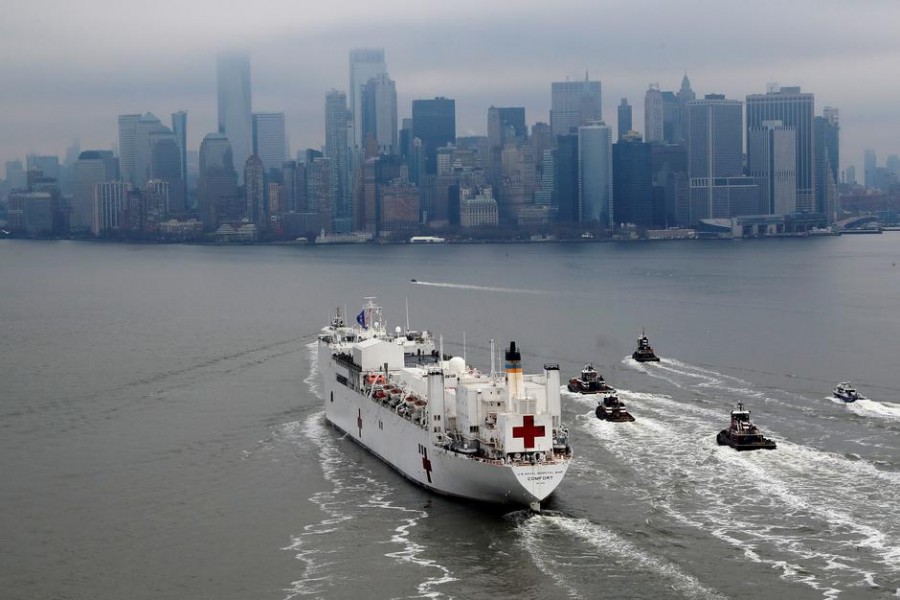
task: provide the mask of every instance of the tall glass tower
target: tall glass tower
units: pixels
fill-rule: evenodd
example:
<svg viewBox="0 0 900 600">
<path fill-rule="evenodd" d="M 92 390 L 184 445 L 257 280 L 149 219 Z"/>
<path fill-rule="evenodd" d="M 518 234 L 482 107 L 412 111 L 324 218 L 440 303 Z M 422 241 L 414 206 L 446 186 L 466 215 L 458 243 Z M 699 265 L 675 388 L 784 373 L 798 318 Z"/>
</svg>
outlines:
<svg viewBox="0 0 900 600">
<path fill-rule="evenodd" d="M 239 180 L 243 179 L 243 166 L 252 152 L 252 120 L 251 97 L 250 64 L 249 54 L 242 52 L 220 53 L 217 59 L 218 107 L 218 132 L 226 136 L 231 146 L 234 165 L 240 165 L 238 172 Z"/>
<path fill-rule="evenodd" d="M 350 76 L 349 103 L 353 127 L 352 132 L 352 137 L 349 141 L 353 147 L 360 148 L 364 142 L 362 130 L 363 124 L 362 88 L 370 79 L 387 74 L 384 49 L 380 48 L 358 48 L 350 51 Z"/>
<path fill-rule="evenodd" d="M 253 134 L 253 152 L 261 161 L 268 177 L 272 172 L 281 170 L 284 163 L 287 159 L 287 151 L 285 125 L 285 116 L 283 112 L 260 112 L 252 114 Z"/>
<path fill-rule="evenodd" d="M 332 90 L 326 94 L 325 109 L 325 119 L 326 137 L 325 156 L 329 161 L 331 171 L 330 175 L 331 195 L 333 206 L 334 232 L 347 232 L 352 230 L 352 211 L 350 199 L 350 182 L 348 137 L 349 133 L 349 117 L 346 94 L 342 91 Z"/>
<path fill-rule="evenodd" d="M 613 209 L 612 154 L 612 132 L 610 127 L 601 122 L 583 126 L 578 128 L 579 181 L 579 201 L 581 222 L 597 221 L 604 227 L 609 227 L 612 222 Z"/>
</svg>

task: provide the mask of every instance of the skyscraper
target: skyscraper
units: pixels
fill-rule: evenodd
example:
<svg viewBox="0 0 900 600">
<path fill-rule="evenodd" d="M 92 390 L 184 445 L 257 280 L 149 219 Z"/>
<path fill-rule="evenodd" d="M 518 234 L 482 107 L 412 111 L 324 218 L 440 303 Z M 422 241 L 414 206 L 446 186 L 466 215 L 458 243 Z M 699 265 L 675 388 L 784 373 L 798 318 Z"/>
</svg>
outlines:
<svg viewBox="0 0 900 600">
<path fill-rule="evenodd" d="M 182 193 L 184 187 L 181 172 L 181 153 L 178 147 L 176 136 L 167 130 L 150 136 L 150 162 L 149 175 L 145 184 L 151 180 L 165 183 L 167 187 L 167 198 L 163 207 L 167 213 L 169 211 L 177 213 L 185 210 L 185 198 Z"/>
<path fill-rule="evenodd" d="M 727 100 L 723 95 L 709 94 L 704 99 L 687 102 L 688 144 L 688 173 L 691 178 L 710 178 L 733 177 L 742 175 L 742 140 L 742 103 L 738 100 Z"/>
<path fill-rule="evenodd" d="M 873 188 L 876 186 L 877 156 L 875 150 L 871 149 L 866 149 L 864 152 L 864 184 L 866 188 Z"/>
<path fill-rule="evenodd" d="M 141 118 L 141 114 L 118 115 L 118 149 L 121 177 L 123 181 L 134 181 L 135 173 L 135 159 L 137 126 L 138 122 Z"/>
<path fill-rule="evenodd" d="M 673 142 L 681 143 L 687 140 L 686 122 L 686 103 L 696 99 L 696 95 L 692 89 L 686 73 L 683 77 L 680 88 L 676 95 L 676 110 L 673 133 Z"/>
<path fill-rule="evenodd" d="M 762 125 L 748 129 L 748 162 L 753 165 L 748 174 L 755 179 L 760 191 L 761 212 L 776 215 L 784 215 L 796 212 L 796 132 L 793 128 L 785 127 L 781 121 L 764 121 Z"/>
<path fill-rule="evenodd" d="M 655 218 L 651 145 L 643 142 L 639 135 L 632 134 L 625 136 L 612 146 L 612 171 L 614 204 L 613 219 L 614 223 L 631 223 L 642 229 L 652 228 L 662 219 Z"/>
<path fill-rule="evenodd" d="M 612 223 L 613 208 L 612 153 L 612 129 L 601 122 L 578 127 L 579 181 L 579 210 L 581 222 L 598 221 L 602 227 L 610 227 Z"/>
<path fill-rule="evenodd" d="M 253 140 L 253 153 L 261 162 L 267 176 L 281 169 L 287 158 L 285 123 L 285 116 L 283 112 L 264 112 L 260 113 L 253 113 L 252 118 Z"/>
<path fill-rule="evenodd" d="M 96 182 L 93 191 L 91 232 L 96 235 L 120 229 L 124 224 L 124 214 L 126 209 L 127 197 L 131 187 L 130 183 L 118 181 Z"/>
<path fill-rule="evenodd" d="M 517 143 L 526 141 L 527 131 L 525 120 L 525 107 L 496 107 L 492 106 L 488 109 L 487 122 L 488 154 L 485 158 L 489 181 L 496 186 L 500 175 L 501 152 L 507 142 Z"/>
<path fill-rule="evenodd" d="M 801 92 L 799 87 L 782 87 L 777 90 L 773 88 L 765 94 L 753 94 L 747 96 L 747 128 L 760 127 L 764 121 L 781 121 L 785 127 L 793 128 L 796 133 L 797 210 L 801 212 L 811 212 L 816 210 L 814 150 L 814 94 Z M 748 166 L 752 171 L 756 166 L 748 162 Z"/>
<path fill-rule="evenodd" d="M 691 101 L 686 103 L 688 152 L 688 175 L 690 179 L 691 207 L 691 222 L 695 224 L 699 219 L 712 218 L 722 218 L 759 213 L 759 201 L 757 187 L 751 178 L 743 177 L 743 151 L 742 104 L 739 100 L 727 100 L 722 94 L 707 94 L 704 99 Z"/>
<path fill-rule="evenodd" d="M 651 84 L 645 94 L 644 105 L 644 137 L 647 142 L 660 142 L 664 141 L 664 104 L 663 95 L 659 88 L 659 84 Z"/>
<path fill-rule="evenodd" d="M 242 52 L 219 53 L 217 61 L 218 111 L 218 132 L 226 136 L 232 148 L 233 164 L 240 165 L 239 182 L 243 177 L 243 166 L 252 151 L 252 123 L 250 61 L 249 54 Z"/>
<path fill-rule="evenodd" d="M 353 129 L 351 138 L 348 142 L 355 148 L 362 148 L 364 140 L 362 132 L 363 119 L 362 112 L 362 88 L 369 80 L 380 75 L 387 75 L 384 48 L 358 48 L 350 50 L 349 67 L 350 83 L 349 91 L 350 111 Z"/>
<path fill-rule="evenodd" d="M 626 98 L 622 98 L 620 103 L 617 108 L 617 139 L 622 140 L 626 134 L 633 129 L 633 125 L 632 121 L 633 115 L 632 107 L 628 102 Z"/>
<path fill-rule="evenodd" d="M 125 179 L 133 184 L 136 189 L 142 188 L 151 177 L 151 158 L 153 150 L 153 145 L 161 135 L 167 136 L 174 142 L 174 134 L 154 115 L 148 112 L 139 118 L 135 126 L 134 147 L 134 169 L 131 175 L 131 179 Z"/>
<path fill-rule="evenodd" d="M 376 154 L 391 155 L 400 153 L 398 142 L 398 126 L 397 95 L 395 83 L 386 73 L 380 73 L 364 83 L 361 95 L 361 102 L 362 136 L 359 141 L 359 146 L 365 149 L 370 139 L 374 142 L 374 150 Z"/>
<path fill-rule="evenodd" d="M 576 223 L 580 221 L 578 184 L 579 178 L 579 136 L 575 134 L 557 136 L 557 145 L 554 151 L 554 176 L 553 201 L 558 210 L 558 220 L 562 223 Z"/>
<path fill-rule="evenodd" d="M 223 220 L 241 219 L 244 215 L 237 188 L 237 175 L 234 168 L 233 157 L 230 142 L 224 134 L 212 133 L 205 136 L 200 147 L 200 170 L 198 182 L 198 204 L 200 215 L 206 229 L 215 229 Z"/>
<path fill-rule="evenodd" d="M 248 220 L 259 228 L 264 228 L 267 223 L 267 212 L 265 208 L 265 167 L 261 160 L 255 155 L 251 155 L 247 160 L 244 166 L 244 188 L 246 207 L 246 213 Z"/>
<path fill-rule="evenodd" d="M 334 203 L 332 215 L 334 220 L 333 231 L 340 233 L 352 231 L 352 210 L 350 205 L 348 128 L 350 116 L 346 104 L 346 93 L 336 90 L 332 90 L 326 94 L 325 111 L 325 131 L 326 135 L 325 156 L 332 171 L 328 180 L 332 188 L 331 196 Z"/>
<path fill-rule="evenodd" d="M 113 156 L 111 151 L 89 151 L 82 151 L 73 167 L 73 185 L 72 210 L 70 216 L 70 228 L 73 232 L 86 231 L 91 228 L 93 223 L 94 191 L 94 184 L 119 180 L 119 160 Z"/>
<path fill-rule="evenodd" d="M 434 175 L 437 171 L 436 153 L 438 148 L 454 143 L 456 137 L 455 100 L 442 97 L 431 99 L 412 100 L 412 137 L 421 140 L 425 163 L 425 174 Z"/>
<path fill-rule="evenodd" d="M 182 200 L 186 205 L 188 196 L 187 189 L 187 181 L 188 177 L 187 166 L 187 113 L 184 111 L 179 111 L 171 114 L 172 128 L 180 154 L 180 172 L 182 187 L 180 194 Z"/>
<path fill-rule="evenodd" d="M 568 134 L 573 130 L 585 124 L 602 121 L 601 88 L 601 81 L 590 81 L 586 72 L 584 81 L 551 82 L 551 101 L 550 122 L 551 130 L 554 136 Z"/>
<path fill-rule="evenodd" d="M 840 181 L 839 128 L 839 112 L 837 108 L 825 107 L 822 116 L 815 117 L 815 149 L 814 154 L 816 182 L 815 186 L 816 198 L 816 212 L 825 214 L 828 221 L 832 222 L 836 218 L 837 202 L 837 186 Z"/>
</svg>

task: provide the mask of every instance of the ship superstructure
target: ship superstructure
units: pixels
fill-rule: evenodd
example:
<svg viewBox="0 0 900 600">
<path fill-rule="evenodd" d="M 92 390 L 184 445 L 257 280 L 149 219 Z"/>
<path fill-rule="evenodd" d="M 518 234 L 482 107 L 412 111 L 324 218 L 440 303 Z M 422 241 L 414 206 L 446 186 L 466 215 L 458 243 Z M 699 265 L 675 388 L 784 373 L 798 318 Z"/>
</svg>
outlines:
<svg viewBox="0 0 900 600">
<path fill-rule="evenodd" d="M 325 413 L 328 421 L 411 480 L 438 493 L 489 502 L 527 505 L 536 510 L 561 482 L 572 459 L 567 430 L 561 422 L 559 365 L 547 364 L 540 375 L 525 375 L 522 370 L 520 352 L 514 341 L 506 348 L 504 372 L 483 373 L 466 364 L 462 357 L 448 357 L 436 349 L 431 333 L 397 329 L 391 334 L 385 326 L 381 308 L 370 298 L 352 325 L 347 325 L 339 315 L 319 334 L 319 365 L 325 393 Z"/>
</svg>

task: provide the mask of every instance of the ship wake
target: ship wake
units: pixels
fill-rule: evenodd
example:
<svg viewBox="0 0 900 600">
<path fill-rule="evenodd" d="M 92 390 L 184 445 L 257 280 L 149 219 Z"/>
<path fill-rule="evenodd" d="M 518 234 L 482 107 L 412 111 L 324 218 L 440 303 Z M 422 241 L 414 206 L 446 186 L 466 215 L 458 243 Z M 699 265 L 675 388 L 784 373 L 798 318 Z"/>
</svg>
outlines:
<svg viewBox="0 0 900 600">
<path fill-rule="evenodd" d="M 894 499 L 900 494 L 900 473 L 883 471 L 868 462 L 818 450 L 778 439 L 778 451 L 740 454 L 715 444 L 715 432 L 722 426 L 722 415 L 666 396 L 618 390 L 638 419 L 627 427 L 590 418 L 580 421 L 583 432 L 593 437 L 619 466 L 631 467 L 614 483 L 649 504 L 664 518 L 708 534 L 740 550 L 747 559 L 777 569 L 785 580 L 804 584 L 828 596 L 850 589 L 896 587 L 896 574 L 900 568 L 900 508 Z M 593 406 L 594 400 L 583 399 L 585 406 Z M 766 431 L 780 437 L 766 425 Z"/>
</svg>

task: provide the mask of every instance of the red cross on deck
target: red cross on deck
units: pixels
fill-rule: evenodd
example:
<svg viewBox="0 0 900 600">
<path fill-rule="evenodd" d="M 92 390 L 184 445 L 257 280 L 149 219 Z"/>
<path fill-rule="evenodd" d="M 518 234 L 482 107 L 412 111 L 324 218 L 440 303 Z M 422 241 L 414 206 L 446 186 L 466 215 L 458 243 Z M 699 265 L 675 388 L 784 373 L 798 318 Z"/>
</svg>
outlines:
<svg viewBox="0 0 900 600">
<path fill-rule="evenodd" d="M 514 438 L 523 438 L 525 449 L 532 448 L 535 446 L 535 439 L 545 435 L 545 428 L 543 425 L 539 426 L 534 425 L 534 415 L 525 415 L 523 418 L 523 427 L 512 427 L 512 434 Z"/>
</svg>

